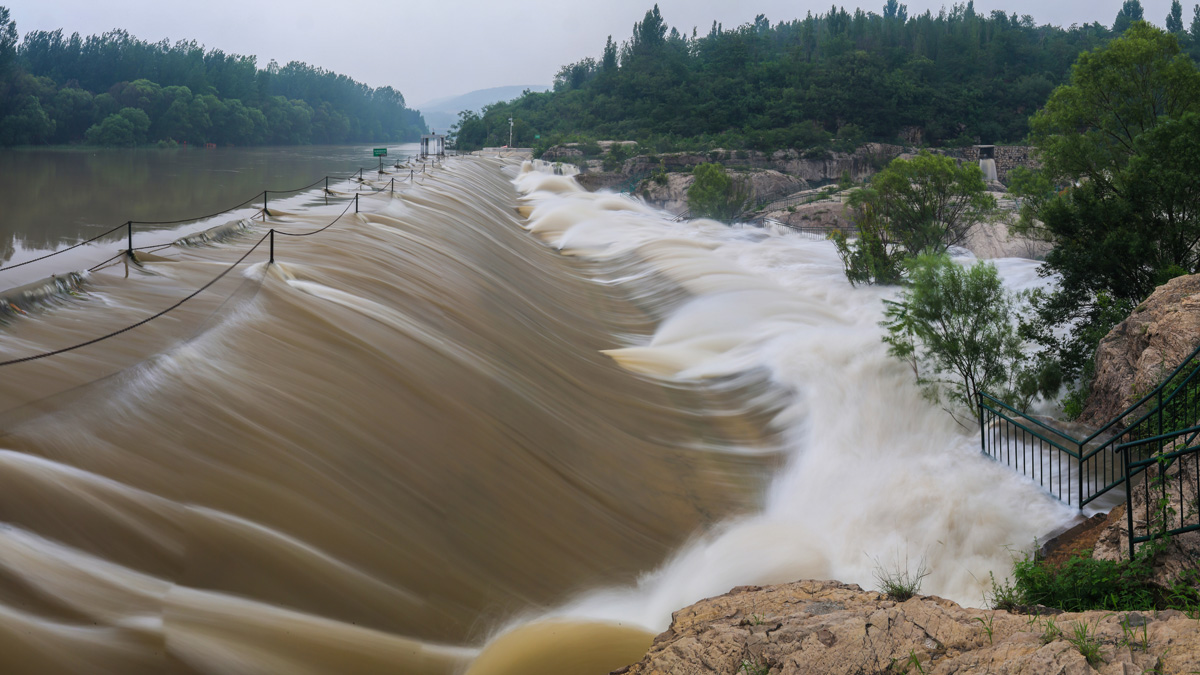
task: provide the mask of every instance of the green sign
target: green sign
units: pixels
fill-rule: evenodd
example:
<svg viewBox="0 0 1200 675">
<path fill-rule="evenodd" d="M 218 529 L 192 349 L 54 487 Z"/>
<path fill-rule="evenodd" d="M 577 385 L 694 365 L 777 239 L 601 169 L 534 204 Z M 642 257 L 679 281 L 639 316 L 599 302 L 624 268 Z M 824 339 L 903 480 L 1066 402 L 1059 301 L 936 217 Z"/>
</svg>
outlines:
<svg viewBox="0 0 1200 675">
<path fill-rule="evenodd" d="M 535 135 L 535 140 L 538 139 L 540 139 L 540 135 Z"/>
<path fill-rule="evenodd" d="M 373 157 L 382 157 L 387 156 L 387 148 L 375 148 L 373 151 Z"/>
</svg>

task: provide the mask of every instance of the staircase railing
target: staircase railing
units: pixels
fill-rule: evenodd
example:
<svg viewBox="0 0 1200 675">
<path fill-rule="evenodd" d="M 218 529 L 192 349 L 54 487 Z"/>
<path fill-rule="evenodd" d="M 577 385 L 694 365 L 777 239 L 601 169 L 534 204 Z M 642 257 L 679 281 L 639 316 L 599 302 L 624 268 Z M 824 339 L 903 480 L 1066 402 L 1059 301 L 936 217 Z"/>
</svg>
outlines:
<svg viewBox="0 0 1200 675">
<path fill-rule="evenodd" d="M 618 192 L 623 193 L 627 193 L 631 194 L 635 192 L 638 186 L 651 175 L 649 172 L 642 172 L 633 175 L 629 179 L 621 188 Z"/>
<path fill-rule="evenodd" d="M 1187 357 L 1152 391 L 1088 436 L 1080 438 L 1008 405 L 990 394 L 979 392 L 978 402 L 982 452 L 1036 482 L 1058 499 L 1081 508 L 1145 470 L 1140 453 L 1149 450 L 1140 441 L 1173 434 L 1194 426 L 1200 418 L 1200 347 Z M 1132 474 L 1125 472 L 1128 460 Z"/>
<path fill-rule="evenodd" d="M 1129 553 L 1132 560 L 1138 544 L 1162 537 L 1200 530 L 1200 455 L 1200 446 L 1195 443 L 1200 426 L 1191 426 L 1173 432 L 1123 444 L 1118 447 L 1124 458 L 1124 474 L 1129 485 L 1133 486 L 1132 477 L 1156 467 L 1157 472 L 1126 491 L 1126 511 Z M 1141 493 L 1141 508 L 1135 513 L 1135 493 Z"/>
</svg>

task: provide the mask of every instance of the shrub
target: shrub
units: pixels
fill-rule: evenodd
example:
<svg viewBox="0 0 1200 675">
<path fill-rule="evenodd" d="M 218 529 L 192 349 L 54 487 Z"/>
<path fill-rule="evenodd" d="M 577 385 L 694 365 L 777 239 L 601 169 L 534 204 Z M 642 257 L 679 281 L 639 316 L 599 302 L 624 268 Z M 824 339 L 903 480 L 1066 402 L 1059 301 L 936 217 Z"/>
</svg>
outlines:
<svg viewBox="0 0 1200 675">
<path fill-rule="evenodd" d="M 693 169 L 694 183 L 688 190 L 688 206 L 693 216 L 711 218 L 725 222 L 730 222 L 742 213 L 749 199 L 750 193 L 746 180 L 731 178 L 720 163 L 702 163 Z"/>
<path fill-rule="evenodd" d="M 888 330 L 883 339 L 889 346 L 889 353 L 910 363 L 925 396 L 934 402 L 950 404 L 945 409 L 958 420 L 957 407 L 976 412 L 976 394 L 983 388 L 1014 404 L 1020 404 L 1020 398 L 1032 398 L 1028 378 L 1021 377 L 1025 359 L 1013 320 L 1014 298 L 1004 290 L 995 267 L 987 263 L 977 263 L 968 268 L 955 264 L 944 255 L 925 254 L 914 259 L 908 266 L 911 285 L 902 292 L 896 301 L 886 301 L 885 320 L 880 324 Z"/>
<path fill-rule="evenodd" d="M 877 561 L 874 575 L 880 591 L 894 601 L 903 602 L 915 596 L 920 591 L 923 581 L 930 573 L 924 560 L 920 562 L 915 571 L 909 571 L 907 556 L 902 566 L 898 563 L 892 568 L 886 568 Z"/>
<path fill-rule="evenodd" d="M 900 279 L 893 273 L 903 269 L 903 260 L 925 252 L 941 253 L 964 242 L 970 230 L 987 217 L 995 207 L 995 200 L 988 193 L 978 166 L 968 164 L 959 167 L 952 159 L 923 152 L 912 160 L 896 159 L 872 178 L 870 186 L 851 193 L 846 205 L 867 241 L 840 247 L 848 278 L 854 283 L 895 283 Z M 843 183 L 849 182 L 849 175 L 843 177 Z M 884 276 L 876 276 L 876 269 Z"/>
</svg>

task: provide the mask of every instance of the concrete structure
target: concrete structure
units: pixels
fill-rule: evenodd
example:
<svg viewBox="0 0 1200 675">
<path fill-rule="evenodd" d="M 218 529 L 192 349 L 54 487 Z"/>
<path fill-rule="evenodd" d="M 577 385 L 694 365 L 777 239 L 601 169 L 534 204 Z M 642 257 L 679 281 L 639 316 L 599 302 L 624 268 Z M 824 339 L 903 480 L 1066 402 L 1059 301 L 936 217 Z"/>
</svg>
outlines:
<svg viewBox="0 0 1200 675">
<path fill-rule="evenodd" d="M 444 157 L 446 153 L 445 150 L 445 142 L 446 136 L 441 134 L 423 134 L 420 140 L 420 158 L 423 159 L 430 156 Z"/>
<path fill-rule="evenodd" d="M 978 145 L 965 148 L 961 151 L 961 156 L 965 161 L 978 162 L 982 160 L 994 159 L 997 177 L 1000 182 L 1007 184 L 1009 172 L 1016 167 L 1037 168 L 1041 166 L 1035 155 L 1035 149 L 1029 146 L 1005 145 Z"/>
</svg>

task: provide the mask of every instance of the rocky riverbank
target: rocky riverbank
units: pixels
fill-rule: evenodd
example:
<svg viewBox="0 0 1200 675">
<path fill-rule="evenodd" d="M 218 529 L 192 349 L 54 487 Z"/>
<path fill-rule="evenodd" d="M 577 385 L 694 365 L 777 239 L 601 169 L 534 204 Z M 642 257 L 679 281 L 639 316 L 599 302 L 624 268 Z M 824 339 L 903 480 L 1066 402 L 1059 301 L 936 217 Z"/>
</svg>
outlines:
<svg viewBox="0 0 1200 675">
<path fill-rule="evenodd" d="M 1015 611 L 972 609 L 935 596 L 916 596 L 903 601 L 836 581 L 801 581 L 777 586 L 736 588 L 724 595 L 700 601 L 673 614 L 670 629 L 656 637 L 642 661 L 614 672 L 625 675 L 697 675 L 743 673 L 750 675 L 901 673 L 952 674 L 983 673 L 1137 674 L 1200 672 L 1200 617 L 1173 610 L 1141 612 L 1096 611 L 1068 613 L 1045 607 L 1021 607 Z M 1179 277 L 1162 286 L 1104 339 L 1097 357 L 1097 378 L 1085 415 L 1093 423 L 1110 419 L 1151 388 L 1193 350 L 1200 339 L 1200 275 Z M 1128 557 L 1127 518 L 1123 504 L 1068 531 L 1043 548 L 1043 565 L 1057 566 L 1078 555 L 1113 561 Z M 1200 531 L 1173 536 L 1155 556 L 1144 581 L 1164 597 L 1193 582 L 1200 551 Z M 1167 483 L 1183 489 L 1166 491 L 1173 514 L 1195 508 L 1200 470 L 1192 456 L 1166 467 Z M 1144 530 L 1146 515 L 1163 506 L 1148 503 L 1145 490 L 1134 489 L 1134 525 Z M 1155 481 L 1159 469 L 1152 466 L 1145 480 Z"/>
<path fill-rule="evenodd" d="M 900 603 L 882 594 L 833 581 L 804 581 L 770 587 L 739 587 L 722 596 L 704 600 L 674 613 L 670 628 L 658 636 L 642 661 L 613 673 L 625 675 L 758 675 L 898 673 L 955 674 L 982 673 L 1075 674 L 1188 673 L 1200 670 L 1200 622 L 1177 611 L 1116 613 L 1108 612 L 1059 613 L 1045 608 L 1031 608 L 1025 613 L 964 608 L 950 601 L 932 596 L 917 596 Z"/>
</svg>

